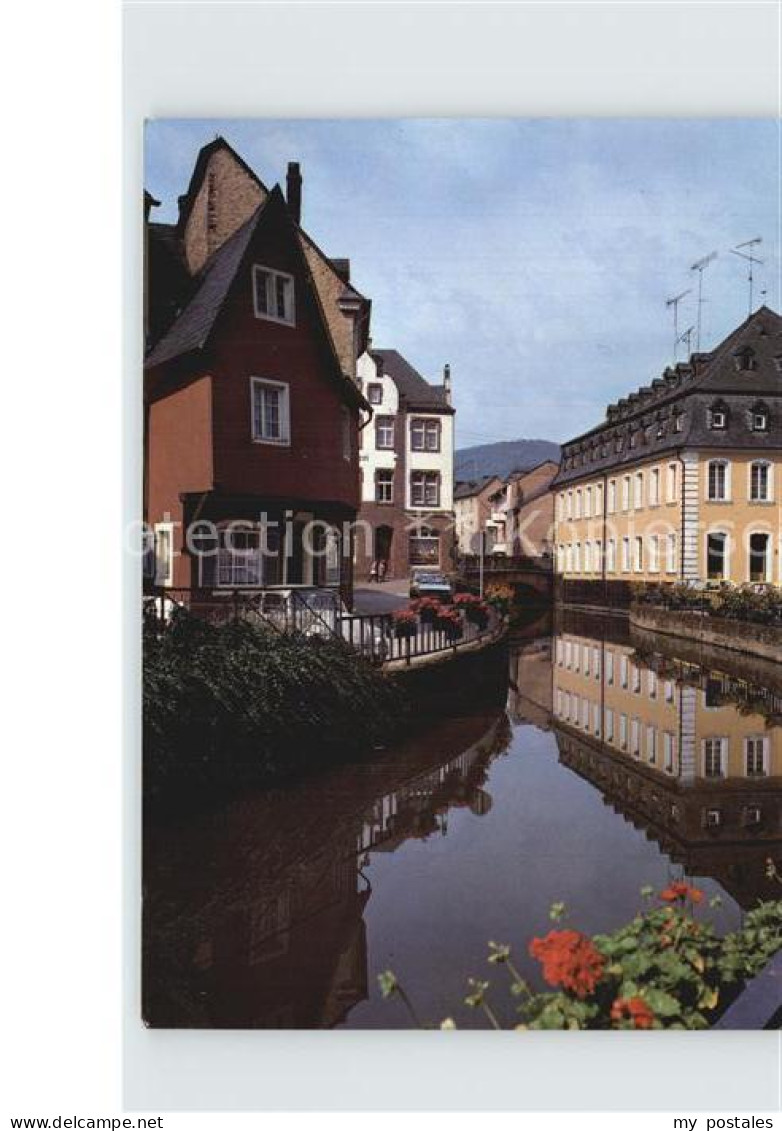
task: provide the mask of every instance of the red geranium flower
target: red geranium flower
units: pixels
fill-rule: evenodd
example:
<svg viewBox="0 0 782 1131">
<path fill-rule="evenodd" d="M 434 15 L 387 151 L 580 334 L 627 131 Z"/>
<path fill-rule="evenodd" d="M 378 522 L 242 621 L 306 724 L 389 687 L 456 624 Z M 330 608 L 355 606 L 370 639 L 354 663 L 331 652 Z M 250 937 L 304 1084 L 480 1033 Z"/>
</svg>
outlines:
<svg viewBox="0 0 782 1131">
<path fill-rule="evenodd" d="M 648 1029 L 652 1028 L 655 1017 L 653 1012 L 643 999 L 637 996 L 627 999 L 618 997 L 614 1002 L 611 1009 L 611 1020 L 616 1023 L 627 1021 L 631 1022 L 634 1029 Z"/>
<path fill-rule="evenodd" d="M 529 948 L 530 954 L 542 962 L 544 979 L 552 986 L 560 985 L 582 998 L 593 991 L 603 972 L 605 962 L 604 958 L 587 937 L 574 930 L 551 931 L 545 938 L 533 939 Z"/>
<path fill-rule="evenodd" d="M 695 904 L 701 903 L 703 896 L 702 891 L 682 881 L 676 881 L 660 892 L 660 897 L 663 901 L 671 903 L 679 901 L 684 902 L 688 897 Z"/>
</svg>

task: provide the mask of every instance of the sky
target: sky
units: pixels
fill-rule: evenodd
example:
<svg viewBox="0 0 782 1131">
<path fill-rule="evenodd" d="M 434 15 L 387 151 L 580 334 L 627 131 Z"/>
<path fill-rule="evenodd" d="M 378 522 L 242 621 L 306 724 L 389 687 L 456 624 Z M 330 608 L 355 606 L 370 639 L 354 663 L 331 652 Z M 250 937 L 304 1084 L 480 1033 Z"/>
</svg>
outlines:
<svg viewBox="0 0 782 1131">
<path fill-rule="evenodd" d="M 690 265 L 715 250 L 719 256 L 704 270 L 701 349 L 712 348 L 747 316 L 748 308 L 747 263 L 729 250 L 760 235 L 754 301 L 780 310 L 780 125 L 773 120 L 448 119 L 356 120 L 155 120 L 147 125 L 145 186 L 162 204 L 152 213 L 159 222 L 176 220 L 178 195 L 185 192 L 199 148 L 220 133 L 269 186 L 284 183 L 288 160 L 300 161 L 303 178 L 303 226 L 329 256 L 351 258 L 352 283 L 372 301 L 372 345 L 396 349 L 430 380 L 440 381 L 444 363 L 451 364 L 458 447 L 522 437 L 567 440 L 601 421 L 607 404 L 657 376 L 673 359 L 673 319 L 665 300 L 692 287 L 679 307 L 681 331 L 697 322 L 697 274 Z"/>
</svg>

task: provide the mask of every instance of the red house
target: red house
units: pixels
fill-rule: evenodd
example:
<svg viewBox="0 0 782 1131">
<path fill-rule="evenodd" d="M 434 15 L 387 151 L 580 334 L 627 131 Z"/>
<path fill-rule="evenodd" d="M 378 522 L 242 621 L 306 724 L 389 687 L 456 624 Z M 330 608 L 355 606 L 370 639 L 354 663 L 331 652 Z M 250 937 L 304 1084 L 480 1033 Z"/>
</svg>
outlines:
<svg viewBox="0 0 782 1131">
<path fill-rule="evenodd" d="M 154 580 L 158 586 L 203 590 L 297 584 L 337 585 L 349 594 L 352 582 L 351 526 L 359 506 L 358 431 L 372 413 L 355 380 L 355 354 L 365 346 L 370 304 L 350 286 L 347 260 L 329 261 L 298 226 L 301 184 L 297 166 L 289 167 L 288 202 L 277 186 L 269 192 L 221 138 L 202 151 L 177 225 L 147 225 L 147 307 L 150 344 L 145 363 L 145 519 L 154 533 Z"/>
</svg>

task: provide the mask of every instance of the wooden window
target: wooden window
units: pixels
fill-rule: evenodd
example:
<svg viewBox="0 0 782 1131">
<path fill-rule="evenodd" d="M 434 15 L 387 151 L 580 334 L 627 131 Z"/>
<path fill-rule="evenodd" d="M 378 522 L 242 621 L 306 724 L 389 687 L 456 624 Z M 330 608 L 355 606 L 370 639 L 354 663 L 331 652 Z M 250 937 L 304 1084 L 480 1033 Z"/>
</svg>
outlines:
<svg viewBox="0 0 782 1131">
<path fill-rule="evenodd" d="M 675 462 L 670 462 L 667 468 L 667 499 L 668 503 L 677 501 L 678 489 L 678 464 Z"/>
<path fill-rule="evenodd" d="M 440 507 L 440 473 L 436 471 L 413 471 L 410 476 L 411 492 L 411 506 L 416 507 Z"/>
<path fill-rule="evenodd" d="M 708 738 L 703 741 L 703 776 L 707 778 L 721 778 L 725 776 L 725 756 L 727 748 L 727 738 Z"/>
<path fill-rule="evenodd" d="M 730 496 L 730 463 L 726 460 L 712 460 L 708 462 L 707 477 L 707 497 L 709 501 L 728 501 Z"/>
<path fill-rule="evenodd" d="M 659 468 L 655 468 L 650 471 L 649 490 L 649 506 L 657 506 L 660 502 L 660 472 Z"/>
<path fill-rule="evenodd" d="M 772 481 L 771 464 L 765 461 L 753 461 L 750 466 L 750 500 L 754 502 L 766 502 L 771 501 L 773 497 L 771 489 Z"/>
<path fill-rule="evenodd" d="M 378 416 L 375 421 L 375 445 L 378 450 L 390 450 L 394 448 L 395 432 L 394 421 L 394 417 L 390 416 Z"/>
<path fill-rule="evenodd" d="M 771 543 L 770 534 L 763 532 L 754 532 L 749 535 L 749 581 L 754 582 L 768 582 L 771 578 L 771 557 L 770 553 Z"/>
<path fill-rule="evenodd" d="M 747 777 L 764 777 L 768 775 L 768 738 L 764 736 L 753 736 L 745 739 L 744 747 L 745 751 L 745 771 Z"/>
<path fill-rule="evenodd" d="M 666 571 L 674 574 L 677 570 L 677 535 L 674 533 L 669 533 L 666 542 Z"/>
<path fill-rule="evenodd" d="M 289 386 L 284 383 L 253 377 L 251 381 L 251 412 L 253 441 L 260 443 L 284 446 L 290 444 Z"/>
<path fill-rule="evenodd" d="M 289 325 L 295 325 L 294 280 L 291 275 L 259 265 L 254 265 L 252 271 L 254 312 L 256 317 Z"/>
<path fill-rule="evenodd" d="M 412 451 L 418 451 L 439 452 L 441 448 L 441 425 L 439 420 L 434 419 L 417 418 L 410 421 Z"/>
<path fill-rule="evenodd" d="M 375 474 L 375 501 L 380 504 L 393 504 L 393 469 L 378 469 Z"/>
<path fill-rule="evenodd" d="M 644 473 L 641 471 L 635 473 L 634 486 L 634 496 L 633 500 L 635 509 L 641 509 L 644 505 Z"/>
<path fill-rule="evenodd" d="M 423 526 L 409 534 L 409 565 L 427 565 L 434 566 L 439 565 L 439 535 L 434 528 Z"/>
<path fill-rule="evenodd" d="M 707 534 L 706 554 L 707 558 L 707 578 L 711 580 L 723 580 L 727 574 L 727 534 L 722 532 L 713 532 Z"/>
</svg>

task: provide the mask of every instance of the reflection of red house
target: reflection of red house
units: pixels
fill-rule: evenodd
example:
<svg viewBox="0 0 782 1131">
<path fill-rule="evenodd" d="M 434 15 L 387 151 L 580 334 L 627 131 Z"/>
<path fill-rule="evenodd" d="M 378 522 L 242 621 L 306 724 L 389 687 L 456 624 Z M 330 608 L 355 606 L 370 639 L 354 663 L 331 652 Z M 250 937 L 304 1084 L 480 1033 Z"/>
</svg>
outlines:
<svg viewBox="0 0 782 1131">
<path fill-rule="evenodd" d="M 155 531 L 157 584 L 179 587 L 229 587 L 280 584 L 350 584 L 351 546 L 341 542 L 359 506 L 358 431 L 366 404 L 355 382 L 355 354 L 366 336 L 369 304 L 349 286 L 347 261 L 328 261 L 298 226 L 301 183 L 295 165 L 289 170 L 288 202 L 277 186 L 269 192 L 220 138 L 202 151 L 177 226 L 149 224 L 147 242 L 149 351 L 145 362 L 146 444 L 145 473 L 145 517 Z"/>
</svg>

